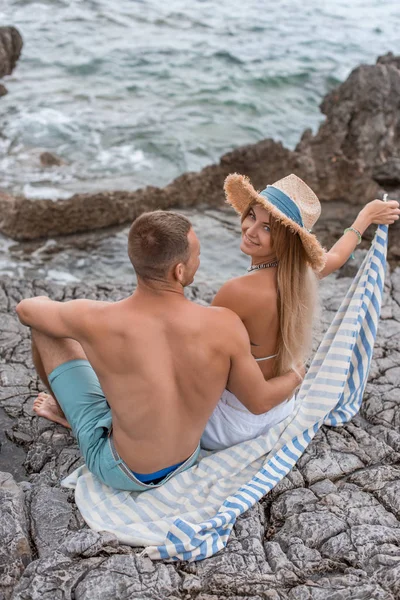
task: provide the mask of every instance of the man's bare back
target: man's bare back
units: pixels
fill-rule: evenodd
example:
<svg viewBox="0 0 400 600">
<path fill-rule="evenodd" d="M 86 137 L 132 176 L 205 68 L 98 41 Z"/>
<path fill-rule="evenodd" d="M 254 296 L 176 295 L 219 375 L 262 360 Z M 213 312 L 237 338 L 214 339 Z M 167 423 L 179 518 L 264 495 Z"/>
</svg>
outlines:
<svg viewBox="0 0 400 600">
<path fill-rule="evenodd" d="M 144 473 L 151 472 L 185 460 L 197 447 L 202 431 L 226 384 L 230 365 L 227 331 L 223 324 L 225 311 L 208 309 L 189 302 L 183 295 L 167 292 L 168 297 L 139 292 L 127 299 L 114 304 L 88 305 L 90 333 L 81 343 L 89 361 L 98 375 L 103 390 L 112 410 L 114 443 L 120 455 L 132 470 Z"/>
</svg>

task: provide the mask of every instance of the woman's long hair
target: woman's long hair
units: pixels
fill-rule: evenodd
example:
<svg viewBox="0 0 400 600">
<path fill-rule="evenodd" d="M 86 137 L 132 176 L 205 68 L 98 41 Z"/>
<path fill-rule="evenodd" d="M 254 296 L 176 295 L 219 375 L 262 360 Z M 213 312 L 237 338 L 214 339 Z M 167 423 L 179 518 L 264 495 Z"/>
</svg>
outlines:
<svg viewBox="0 0 400 600">
<path fill-rule="evenodd" d="M 317 308 L 317 276 L 309 265 L 304 247 L 298 234 L 293 232 L 270 215 L 271 242 L 278 261 L 277 274 L 279 329 L 276 364 L 276 375 L 287 373 L 291 369 L 297 370 L 300 363 L 304 363 L 310 356 L 312 345 L 313 321 Z"/>
<path fill-rule="evenodd" d="M 272 248 L 278 261 L 277 274 L 277 287 L 278 291 L 277 302 L 279 321 L 279 330 L 276 351 L 275 372 L 276 376 L 286 373 L 291 369 L 295 370 L 309 358 L 312 349 L 313 319 L 317 310 L 317 276 L 307 262 L 307 256 L 299 235 L 293 232 L 270 214 L 270 227 Z M 242 222 L 247 215 L 248 210 L 242 217 Z"/>
</svg>

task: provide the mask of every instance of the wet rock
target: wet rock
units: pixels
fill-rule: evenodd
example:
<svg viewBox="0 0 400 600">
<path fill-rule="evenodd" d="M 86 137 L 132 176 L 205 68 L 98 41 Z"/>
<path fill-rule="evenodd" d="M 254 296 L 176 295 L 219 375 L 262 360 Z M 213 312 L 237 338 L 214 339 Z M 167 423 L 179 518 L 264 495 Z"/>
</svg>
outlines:
<svg viewBox="0 0 400 600">
<path fill-rule="evenodd" d="M 0 27 L 0 77 L 11 74 L 21 53 L 23 42 L 21 35 L 15 27 L 9 26 Z"/>
<path fill-rule="evenodd" d="M 40 162 L 43 167 L 61 166 L 61 165 L 65 164 L 65 161 L 61 158 L 55 154 L 47 151 L 46 152 L 42 152 L 40 155 Z"/>
</svg>

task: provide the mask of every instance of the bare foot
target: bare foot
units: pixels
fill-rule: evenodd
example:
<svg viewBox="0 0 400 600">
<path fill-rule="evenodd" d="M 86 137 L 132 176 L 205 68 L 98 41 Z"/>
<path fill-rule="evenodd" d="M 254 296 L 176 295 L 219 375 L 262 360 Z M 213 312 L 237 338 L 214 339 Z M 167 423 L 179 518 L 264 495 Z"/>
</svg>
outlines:
<svg viewBox="0 0 400 600">
<path fill-rule="evenodd" d="M 60 424 L 67 428 L 71 428 L 63 412 L 55 399 L 49 394 L 43 392 L 38 395 L 33 404 L 33 409 L 36 414 L 49 420 Z"/>
</svg>

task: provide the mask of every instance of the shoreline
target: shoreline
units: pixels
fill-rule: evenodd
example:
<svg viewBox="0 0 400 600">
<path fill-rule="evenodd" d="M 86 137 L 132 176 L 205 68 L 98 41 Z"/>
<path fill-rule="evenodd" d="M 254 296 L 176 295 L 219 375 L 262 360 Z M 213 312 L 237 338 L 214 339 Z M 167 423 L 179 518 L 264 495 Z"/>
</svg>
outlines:
<svg viewBox="0 0 400 600">
<path fill-rule="evenodd" d="M 378 59 L 376 65 L 362 65 L 353 70 L 347 80 L 325 96 L 320 108 L 326 118 L 315 135 L 309 130 L 305 130 L 295 150 L 289 150 L 280 143 L 270 139 L 240 147 L 222 156 L 219 163 L 210 165 L 197 172 L 184 173 L 163 188 L 149 186 L 130 192 L 123 191 L 77 194 L 65 200 L 31 199 L 0 192 L 0 232 L 15 240 L 31 240 L 98 230 L 130 222 L 146 210 L 199 207 L 221 208 L 224 202 L 223 181 L 229 173 L 238 172 L 248 176 L 256 189 L 260 189 L 292 172 L 306 181 L 323 203 L 337 204 L 341 232 L 348 223 L 346 213 L 387 192 L 390 198 L 400 199 L 400 166 L 398 142 L 395 132 L 400 129 L 400 115 L 398 110 L 396 89 L 400 87 L 400 58 L 390 53 Z M 400 248 L 391 235 L 390 260 L 399 260 Z"/>
</svg>

